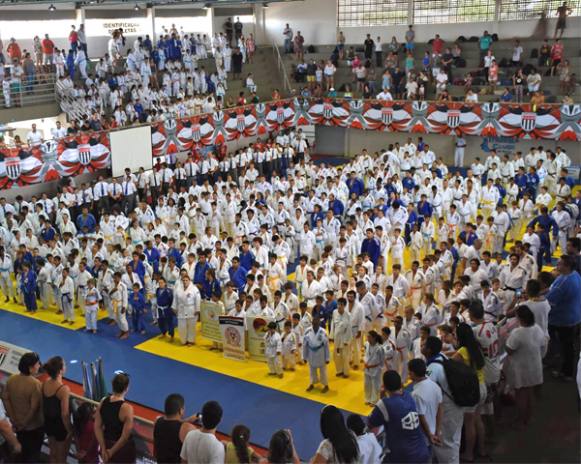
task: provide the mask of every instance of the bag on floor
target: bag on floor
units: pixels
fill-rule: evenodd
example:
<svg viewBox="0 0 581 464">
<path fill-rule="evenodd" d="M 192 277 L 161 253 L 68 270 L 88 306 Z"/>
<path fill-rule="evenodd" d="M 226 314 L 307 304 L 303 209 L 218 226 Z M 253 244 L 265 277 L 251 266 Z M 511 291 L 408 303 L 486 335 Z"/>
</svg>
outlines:
<svg viewBox="0 0 581 464">
<path fill-rule="evenodd" d="M 535 48 L 531 50 L 530 58 L 533 59 L 537 59 L 539 55 L 539 50 L 536 48 Z"/>
<path fill-rule="evenodd" d="M 456 405 L 462 407 L 472 407 L 477 405 L 480 399 L 480 390 L 478 378 L 476 372 L 472 367 L 468 366 L 462 362 L 450 359 L 435 360 L 443 366 L 450 391 L 450 395 L 443 390 L 446 395 L 449 395 Z"/>
<path fill-rule="evenodd" d="M 307 48 L 307 52 L 310 53 L 315 53 L 315 47 L 313 45 L 309 45 Z"/>
</svg>

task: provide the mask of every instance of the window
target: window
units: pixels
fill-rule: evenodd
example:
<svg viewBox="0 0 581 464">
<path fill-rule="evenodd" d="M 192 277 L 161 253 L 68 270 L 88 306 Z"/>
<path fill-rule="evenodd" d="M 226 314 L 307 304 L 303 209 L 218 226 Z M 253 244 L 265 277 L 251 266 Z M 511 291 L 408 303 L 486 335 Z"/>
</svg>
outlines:
<svg viewBox="0 0 581 464">
<path fill-rule="evenodd" d="M 387 25 L 408 24 L 408 0 L 338 0 L 338 27 L 376 26 Z"/>
<path fill-rule="evenodd" d="M 543 12 L 546 12 L 548 17 L 553 18 L 557 17 L 557 8 L 562 5 L 563 0 L 500 0 L 500 21 L 513 20 L 522 20 L 539 18 Z M 581 16 L 581 0 L 568 0 L 567 5 L 573 10 L 570 16 Z"/>
<path fill-rule="evenodd" d="M 414 0 L 414 24 L 455 23 L 480 22 L 493 21 L 495 18 L 495 0 Z"/>
</svg>

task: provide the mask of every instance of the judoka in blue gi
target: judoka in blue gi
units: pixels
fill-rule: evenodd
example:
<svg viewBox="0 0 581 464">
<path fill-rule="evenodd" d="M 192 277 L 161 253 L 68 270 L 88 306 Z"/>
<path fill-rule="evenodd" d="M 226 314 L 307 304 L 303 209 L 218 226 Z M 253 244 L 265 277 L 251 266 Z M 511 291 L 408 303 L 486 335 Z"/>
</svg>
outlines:
<svg viewBox="0 0 581 464">
<path fill-rule="evenodd" d="M 132 323 L 134 332 L 137 333 L 145 334 L 145 325 L 143 317 L 147 307 L 147 301 L 144 295 L 140 290 L 140 285 L 136 283 L 133 286 L 133 290 L 129 296 L 128 303 L 131 309 Z"/>
<path fill-rule="evenodd" d="M 22 262 L 22 271 L 20 275 L 20 287 L 27 312 L 37 312 L 36 291 L 36 283 L 37 277 L 29 262 Z"/>
<path fill-rule="evenodd" d="M 158 287 L 156 291 L 156 295 L 158 314 L 158 323 L 162 336 L 165 336 L 167 332 L 173 340 L 174 337 L 175 317 L 172 309 L 173 297 L 173 291 L 167 287 L 167 282 L 162 276 L 158 282 Z"/>
</svg>

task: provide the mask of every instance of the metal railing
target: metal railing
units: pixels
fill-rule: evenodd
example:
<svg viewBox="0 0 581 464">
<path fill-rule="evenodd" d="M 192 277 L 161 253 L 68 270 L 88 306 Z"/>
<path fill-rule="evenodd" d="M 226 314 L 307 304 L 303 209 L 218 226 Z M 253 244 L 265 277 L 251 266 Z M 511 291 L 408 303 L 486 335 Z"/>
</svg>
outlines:
<svg viewBox="0 0 581 464">
<path fill-rule="evenodd" d="M 273 55 L 277 65 L 278 70 L 281 76 L 283 83 L 283 87 L 285 92 L 290 94 L 292 91 L 292 89 L 285 64 L 281 56 L 280 51 L 277 44 L 273 41 L 272 43 Z"/>
<path fill-rule="evenodd" d="M 0 109 L 35 105 L 41 103 L 55 102 L 55 86 L 57 79 L 55 73 L 37 73 L 33 75 L 24 75 L 19 78 L 12 78 L 8 93 L 2 88 L 0 94 Z"/>
</svg>

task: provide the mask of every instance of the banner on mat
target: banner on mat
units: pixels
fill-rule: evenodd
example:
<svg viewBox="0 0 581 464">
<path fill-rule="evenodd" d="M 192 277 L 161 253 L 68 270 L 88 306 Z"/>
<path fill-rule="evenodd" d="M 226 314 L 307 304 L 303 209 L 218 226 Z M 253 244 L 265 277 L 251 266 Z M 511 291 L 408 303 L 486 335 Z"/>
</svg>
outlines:
<svg viewBox="0 0 581 464">
<path fill-rule="evenodd" d="M 251 360 L 252 359 L 266 362 L 264 338 L 267 328 L 269 322 L 274 320 L 270 318 L 256 317 L 247 317 L 246 319 L 248 335 L 248 349 Z"/>
<path fill-rule="evenodd" d="M 201 332 L 204 337 L 215 342 L 222 342 L 222 337 L 220 329 L 219 318 L 223 313 L 223 305 L 208 301 L 202 301 L 200 306 L 201 318 Z"/>
<path fill-rule="evenodd" d="M 245 337 L 244 318 L 224 316 L 219 316 L 219 322 L 222 338 L 223 350 L 223 354 L 225 358 L 237 360 L 245 360 Z"/>
</svg>

